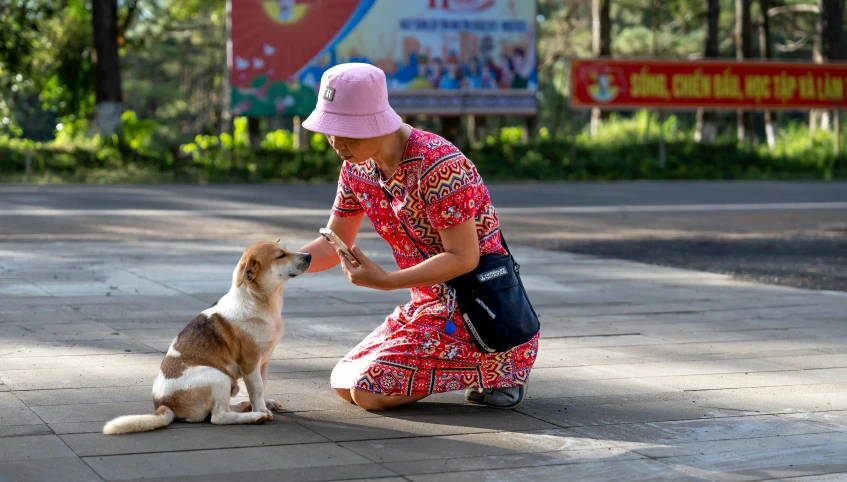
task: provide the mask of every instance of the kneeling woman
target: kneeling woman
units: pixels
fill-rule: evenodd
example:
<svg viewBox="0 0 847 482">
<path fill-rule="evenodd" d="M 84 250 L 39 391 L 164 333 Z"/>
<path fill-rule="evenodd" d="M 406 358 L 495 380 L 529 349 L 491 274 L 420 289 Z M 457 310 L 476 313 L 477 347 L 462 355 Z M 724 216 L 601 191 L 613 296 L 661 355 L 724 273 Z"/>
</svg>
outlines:
<svg viewBox="0 0 847 482">
<path fill-rule="evenodd" d="M 306 129 L 326 135 L 329 142 L 343 160 L 336 196 L 328 226 L 350 247 L 366 214 L 379 235 L 389 242 L 400 271 L 386 272 L 353 245 L 354 259 L 348 259 L 321 237 L 299 250 L 312 254 L 311 273 L 326 270 L 341 262 L 344 272 L 354 284 L 380 290 L 411 289 L 411 302 L 399 307 L 375 330 L 338 363 L 331 375 L 331 387 L 343 398 L 367 410 L 384 410 L 414 402 L 434 393 L 463 390 L 469 402 L 501 408 L 515 408 L 525 397 L 527 379 L 537 356 L 538 337 L 509 351 L 489 354 L 476 348 L 458 310 L 449 313 L 443 283 L 475 269 L 481 255 L 506 252 L 501 244 L 498 219 L 487 190 L 475 167 L 454 145 L 438 136 L 406 125 L 388 104 L 385 75 L 380 69 L 366 64 L 344 64 L 331 68 L 323 75 L 317 107 L 303 125 Z"/>
</svg>

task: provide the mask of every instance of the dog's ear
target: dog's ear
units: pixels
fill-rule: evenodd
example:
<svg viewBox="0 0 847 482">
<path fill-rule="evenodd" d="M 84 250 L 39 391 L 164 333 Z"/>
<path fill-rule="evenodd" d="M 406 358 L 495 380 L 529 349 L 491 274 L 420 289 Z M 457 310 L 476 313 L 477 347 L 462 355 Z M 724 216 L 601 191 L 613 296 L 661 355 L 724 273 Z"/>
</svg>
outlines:
<svg viewBox="0 0 847 482">
<path fill-rule="evenodd" d="M 261 268 L 257 260 L 253 256 L 242 260 L 238 267 L 238 273 L 236 279 L 236 287 L 240 287 L 245 281 L 254 281 L 258 275 Z"/>
</svg>

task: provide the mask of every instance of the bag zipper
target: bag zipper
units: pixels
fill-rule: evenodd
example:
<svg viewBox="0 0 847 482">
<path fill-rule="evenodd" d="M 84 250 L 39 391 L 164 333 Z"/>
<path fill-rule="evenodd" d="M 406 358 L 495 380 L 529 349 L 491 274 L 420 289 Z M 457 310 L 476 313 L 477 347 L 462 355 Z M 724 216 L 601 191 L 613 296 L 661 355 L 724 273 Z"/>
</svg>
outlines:
<svg viewBox="0 0 847 482">
<path fill-rule="evenodd" d="M 496 352 L 497 351 L 489 347 L 485 344 L 473 325 L 467 314 L 463 314 L 462 316 L 465 322 L 466 327 L 470 330 L 473 335 L 475 339 L 484 350 L 490 353 Z"/>
<path fill-rule="evenodd" d="M 483 301 L 478 298 L 475 298 L 476 303 L 480 305 L 489 315 L 492 319 L 496 318 L 496 315 L 487 307 Z"/>
</svg>

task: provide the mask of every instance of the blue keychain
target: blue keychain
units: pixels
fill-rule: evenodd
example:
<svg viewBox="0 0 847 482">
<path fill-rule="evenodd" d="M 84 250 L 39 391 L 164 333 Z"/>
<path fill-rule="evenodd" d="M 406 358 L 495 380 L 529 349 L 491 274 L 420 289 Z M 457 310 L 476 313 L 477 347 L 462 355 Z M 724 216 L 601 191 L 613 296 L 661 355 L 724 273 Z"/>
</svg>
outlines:
<svg viewBox="0 0 847 482">
<path fill-rule="evenodd" d="M 453 315 L 455 311 L 456 305 L 456 297 L 455 290 L 451 288 L 447 293 L 446 305 L 448 313 L 444 330 L 446 333 L 451 335 L 456 332 L 457 328 L 455 324 L 452 320 Z"/>
<path fill-rule="evenodd" d="M 456 332 L 456 328 L 457 329 L 455 324 L 452 320 L 448 320 L 444 328 L 446 333 L 451 335 Z"/>
</svg>

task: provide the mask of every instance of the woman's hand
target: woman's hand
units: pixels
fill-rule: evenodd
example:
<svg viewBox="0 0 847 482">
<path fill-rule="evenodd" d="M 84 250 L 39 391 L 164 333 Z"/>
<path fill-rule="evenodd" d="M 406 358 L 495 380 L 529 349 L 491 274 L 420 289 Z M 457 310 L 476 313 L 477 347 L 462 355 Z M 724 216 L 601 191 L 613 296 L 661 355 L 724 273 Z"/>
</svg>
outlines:
<svg viewBox="0 0 847 482">
<path fill-rule="evenodd" d="M 388 274 L 377 264 L 367 258 L 358 246 L 353 246 L 351 250 L 356 259 L 349 259 L 341 250 L 337 250 L 337 254 L 341 260 L 342 269 L 353 284 L 380 290 L 389 290 L 394 289 L 390 284 Z"/>
</svg>

